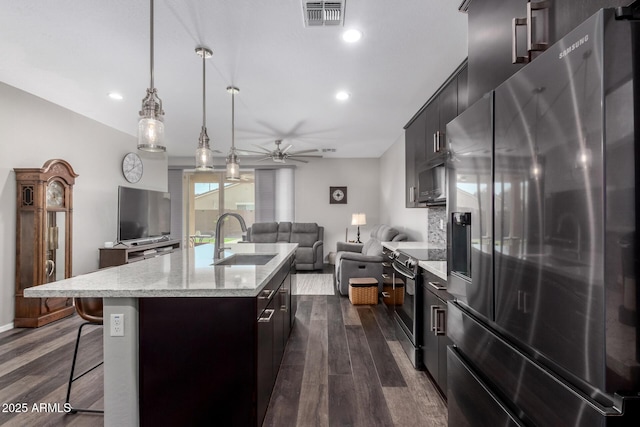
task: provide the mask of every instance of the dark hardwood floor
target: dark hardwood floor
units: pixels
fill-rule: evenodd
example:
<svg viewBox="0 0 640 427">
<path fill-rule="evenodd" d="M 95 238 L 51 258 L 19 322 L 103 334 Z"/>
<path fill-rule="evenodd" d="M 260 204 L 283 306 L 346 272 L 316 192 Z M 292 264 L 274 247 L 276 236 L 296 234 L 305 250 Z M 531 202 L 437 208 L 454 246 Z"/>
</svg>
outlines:
<svg viewBox="0 0 640 427">
<path fill-rule="evenodd" d="M 413 368 L 395 336 L 393 323 L 383 304 L 374 305 L 352 306 L 347 297 L 334 296 L 299 296 L 296 323 L 291 334 L 263 426 L 408 426 L 447 426 L 446 405 L 426 373 Z"/>
<path fill-rule="evenodd" d="M 263 426 L 447 426 L 446 406 L 425 372 L 414 370 L 395 337 L 392 321 L 383 304 L 368 306 L 352 306 L 345 296 L 299 296 L 296 322 L 290 337 Z M 0 417 L 0 426 L 103 426 L 103 415 L 35 412 L 33 404 L 64 402 L 75 337 L 82 320 L 76 315 L 38 329 L 16 329 L 0 334 Z M 102 408 L 103 371 L 101 367 L 74 383 L 71 401 L 78 407 Z M 84 333 L 79 356 L 79 369 L 90 366 L 100 360 L 102 351 L 102 328 L 89 326 Z M 27 413 L 6 412 L 10 403 L 27 403 Z"/>
<path fill-rule="evenodd" d="M 0 334 L 0 406 L 0 425 L 21 427 L 34 426 L 103 426 L 103 415 L 87 414 L 65 414 L 62 406 L 65 400 L 68 379 L 78 327 L 84 322 L 79 316 L 75 315 L 37 329 L 18 328 Z M 99 367 L 74 383 L 70 400 L 75 407 L 102 409 L 103 383 L 103 368 Z M 102 327 L 88 326 L 84 328 L 77 364 L 80 373 L 99 362 L 102 357 Z M 27 412 L 17 412 L 16 403 L 26 407 Z M 59 404 L 59 413 L 55 404 Z M 47 407 L 41 404 L 52 404 Z"/>
</svg>

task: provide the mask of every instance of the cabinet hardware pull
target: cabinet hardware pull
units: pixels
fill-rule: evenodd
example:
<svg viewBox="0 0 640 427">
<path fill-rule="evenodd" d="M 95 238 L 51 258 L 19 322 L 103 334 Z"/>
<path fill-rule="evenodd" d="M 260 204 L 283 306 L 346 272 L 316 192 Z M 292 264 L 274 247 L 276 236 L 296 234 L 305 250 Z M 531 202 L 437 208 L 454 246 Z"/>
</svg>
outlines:
<svg viewBox="0 0 640 427">
<path fill-rule="evenodd" d="M 433 282 L 429 281 L 428 284 L 434 288 L 438 290 L 442 290 L 446 289 L 446 287 L 441 285 L 439 282 Z"/>
<path fill-rule="evenodd" d="M 390 279 L 390 278 L 389 274 L 385 273 L 383 273 L 382 276 L 383 279 Z"/>
<path fill-rule="evenodd" d="M 442 139 L 442 135 L 443 137 L 444 133 L 440 131 L 437 131 L 434 135 L 435 143 L 434 148 L 434 152 L 440 152 L 443 148 Z"/>
<path fill-rule="evenodd" d="M 445 335 L 446 333 L 446 329 L 444 325 L 444 324 L 446 320 L 446 310 L 440 307 L 438 305 L 435 311 L 436 313 L 436 325 L 435 332 L 434 330 L 435 335 Z"/>
<path fill-rule="evenodd" d="M 415 203 L 415 186 L 413 186 L 409 188 L 409 201 L 413 203 L 414 201 Z"/>
<path fill-rule="evenodd" d="M 439 306 L 435 305 L 431 305 L 430 308 L 431 312 L 431 316 L 430 329 L 432 332 L 437 333 L 437 324 L 436 312 Z"/>
<path fill-rule="evenodd" d="M 259 296 L 258 299 L 264 299 L 268 300 L 272 298 L 275 293 L 275 290 L 263 290 L 262 292 L 262 296 Z M 263 295 L 266 293 L 268 292 L 268 295 L 266 296 Z"/>
<path fill-rule="evenodd" d="M 384 298 L 389 298 L 392 296 L 387 292 L 383 292 L 381 293 Z"/>
<path fill-rule="evenodd" d="M 524 63 L 528 63 L 530 60 L 529 56 L 518 56 L 517 39 L 517 27 L 522 26 L 527 26 L 527 18 L 513 18 L 512 21 L 512 63 L 515 64 Z"/>
<path fill-rule="evenodd" d="M 391 267 L 391 263 L 387 262 L 383 262 L 382 265 L 382 266 L 387 268 Z"/>
<path fill-rule="evenodd" d="M 258 318 L 258 322 L 261 323 L 269 323 L 271 320 L 274 314 L 275 310 L 273 309 L 268 309 L 264 310 L 264 315 L 262 315 Z M 266 317 L 265 317 L 267 314 L 268 312 L 268 316 Z"/>
<path fill-rule="evenodd" d="M 434 153 L 438 151 L 437 146 L 437 132 L 433 134 L 433 151 Z"/>
<path fill-rule="evenodd" d="M 527 48 L 528 52 L 537 51 L 542 51 L 546 50 L 548 46 L 548 42 L 538 43 L 533 43 L 533 11 L 548 9 L 550 6 L 549 1 L 541 1 L 537 2 L 527 2 L 527 14 L 526 18 L 527 22 Z"/>
</svg>

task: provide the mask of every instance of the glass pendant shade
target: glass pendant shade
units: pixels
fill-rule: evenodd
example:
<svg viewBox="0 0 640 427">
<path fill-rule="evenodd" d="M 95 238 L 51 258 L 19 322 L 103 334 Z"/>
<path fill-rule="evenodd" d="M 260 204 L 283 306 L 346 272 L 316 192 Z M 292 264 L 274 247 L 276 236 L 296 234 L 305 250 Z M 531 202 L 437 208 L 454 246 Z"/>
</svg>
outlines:
<svg viewBox="0 0 640 427">
<path fill-rule="evenodd" d="M 213 151 L 206 147 L 199 147 L 196 151 L 196 170 L 203 171 L 213 170 Z"/>
<path fill-rule="evenodd" d="M 236 156 L 235 151 L 229 153 L 226 162 L 226 179 L 234 181 L 236 180 L 240 180 L 240 168 L 237 155 Z"/>
<path fill-rule="evenodd" d="M 138 144 L 137 148 L 140 150 L 152 152 L 162 152 L 166 151 L 166 147 L 164 145 L 164 123 L 160 120 L 150 117 L 141 117 L 138 126 Z"/>
<path fill-rule="evenodd" d="M 207 132 L 205 127 L 203 127 L 201 133 L 199 143 L 195 156 L 196 170 L 201 171 L 208 171 L 213 170 L 213 152 L 209 146 L 209 139 L 206 132 Z"/>
</svg>

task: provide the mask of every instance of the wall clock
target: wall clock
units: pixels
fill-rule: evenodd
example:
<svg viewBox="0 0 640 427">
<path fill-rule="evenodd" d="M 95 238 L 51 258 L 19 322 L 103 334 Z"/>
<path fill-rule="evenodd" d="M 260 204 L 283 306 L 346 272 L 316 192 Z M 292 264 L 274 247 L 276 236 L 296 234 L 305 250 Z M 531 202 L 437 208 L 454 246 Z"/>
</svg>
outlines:
<svg viewBox="0 0 640 427">
<path fill-rule="evenodd" d="M 347 189 L 346 185 L 341 187 L 330 187 L 330 204 L 347 204 Z"/>
<path fill-rule="evenodd" d="M 127 181 L 131 183 L 135 183 L 139 181 L 143 174 L 143 166 L 142 161 L 136 153 L 130 152 L 123 157 L 122 167 L 122 171 L 124 176 Z"/>
</svg>

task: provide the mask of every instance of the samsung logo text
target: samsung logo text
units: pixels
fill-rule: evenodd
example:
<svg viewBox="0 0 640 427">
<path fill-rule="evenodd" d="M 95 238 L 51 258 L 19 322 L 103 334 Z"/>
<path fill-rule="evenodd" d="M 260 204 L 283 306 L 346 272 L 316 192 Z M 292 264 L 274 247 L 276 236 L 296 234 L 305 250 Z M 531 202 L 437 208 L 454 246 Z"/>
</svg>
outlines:
<svg viewBox="0 0 640 427">
<path fill-rule="evenodd" d="M 589 39 L 589 35 L 586 35 L 580 39 L 563 50 L 559 53 L 559 59 L 562 59 L 574 50 L 586 43 Z"/>
</svg>

